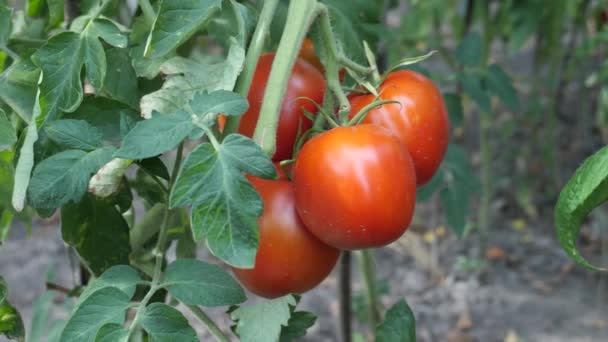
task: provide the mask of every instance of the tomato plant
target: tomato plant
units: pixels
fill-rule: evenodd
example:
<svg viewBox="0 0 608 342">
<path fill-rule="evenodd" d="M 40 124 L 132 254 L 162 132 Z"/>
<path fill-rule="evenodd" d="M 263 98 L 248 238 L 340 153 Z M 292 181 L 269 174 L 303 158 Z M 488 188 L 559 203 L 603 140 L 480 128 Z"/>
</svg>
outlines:
<svg viewBox="0 0 608 342">
<path fill-rule="evenodd" d="M 279 117 L 276 140 L 276 151 L 272 158 L 278 161 L 292 158 L 293 147 L 298 135 L 310 129 L 313 122 L 305 116 L 304 112 L 313 113 L 317 112 L 317 105 L 322 103 L 325 90 L 325 81 L 321 73 L 310 64 L 302 59 L 297 59 L 289 78 Z M 247 136 L 252 137 L 257 124 L 264 94 L 275 55 L 270 53 L 261 55 L 254 73 L 252 86 L 247 97 L 250 106 L 247 112 L 242 116 L 238 132 Z"/>
<path fill-rule="evenodd" d="M 372 125 L 358 125 L 360 126 L 336 128 L 314 137 L 304 145 L 295 162 L 293 177 L 297 209 L 304 223 L 313 234 L 329 245 L 344 249 L 357 249 L 383 246 L 400 237 L 407 228 L 412 218 L 415 203 L 416 177 L 410 156 L 398 140 L 383 128 Z"/>
<path fill-rule="evenodd" d="M 293 293 L 303 293 L 313 288 L 326 278 L 336 264 L 340 251 L 323 243 L 308 231 L 300 219 L 296 211 L 294 193 L 290 182 L 283 180 L 266 180 L 253 177 L 248 178 L 260 195 L 264 204 L 264 213 L 258 218 L 259 224 L 260 244 L 256 256 L 254 269 L 241 269 L 233 268 L 236 277 L 243 285 L 256 294 L 269 298 L 274 298 Z"/>
<path fill-rule="evenodd" d="M 403 142 L 411 156 L 416 172 L 417 185 L 421 185 L 426 183 L 434 176 L 444 157 L 449 141 L 449 122 L 447 110 L 442 95 L 433 82 L 424 76 L 416 72 L 408 70 L 390 72 L 378 89 L 381 99 L 397 101 L 398 103 L 384 104 L 369 111 L 363 122 L 382 126 L 389 130 Z M 351 97 L 351 118 L 364 107 L 368 105 L 376 98 L 370 94 Z"/>
</svg>

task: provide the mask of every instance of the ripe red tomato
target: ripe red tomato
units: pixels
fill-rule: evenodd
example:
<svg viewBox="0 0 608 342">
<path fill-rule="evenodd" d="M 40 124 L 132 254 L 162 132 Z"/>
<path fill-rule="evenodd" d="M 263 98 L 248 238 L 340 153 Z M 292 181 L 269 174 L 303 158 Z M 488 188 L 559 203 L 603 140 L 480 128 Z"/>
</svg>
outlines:
<svg viewBox="0 0 608 342">
<path fill-rule="evenodd" d="M 304 116 L 303 109 L 313 114 L 318 110 L 311 100 L 318 104 L 322 103 L 326 85 L 322 74 L 305 60 L 298 58 L 289 79 L 281 109 L 277 132 L 276 151 L 272 159 L 276 161 L 286 160 L 292 158 L 293 148 L 300 125 L 302 134 L 312 127 L 312 122 Z M 238 132 L 247 136 L 252 137 L 258 120 L 260 108 L 262 104 L 264 93 L 274 58 L 274 54 L 262 54 L 259 59 L 248 96 L 249 108 L 241 119 Z"/>
<path fill-rule="evenodd" d="M 352 127 L 339 127 L 318 135 L 306 142 L 297 157 L 294 168 L 293 179 L 297 210 L 307 228 L 316 236 L 329 245 L 343 249 L 357 249 L 383 246 L 395 240 L 402 235 L 410 223 L 415 206 L 416 182 L 414 167 L 407 151 L 397 138 L 384 128 L 373 125 L 360 125 Z"/>
<path fill-rule="evenodd" d="M 259 219 L 259 245 L 254 269 L 241 269 L 233 268 L 234 273 L 241 283 L 252 292 L 267 298 L 275 298 L 291 293 L 303 293 L 315 287 L 325 279 L 336 264 L 340 251 L 323 243 L 308 231 L 300 219 L 296 211 L 294 195 L 292 184 L 285 180 L 266 180 L 249 176 L 248 178 L 259 193 L 264 203 L 264 213 Z"/>
<path fill-rule="evenodd" d="M 418 186 L 424 184 L 431 179 L 439 167 L 445 155 L 449 140 L 449 122 L 447 109 L 441 93 L 431 80 L 420 74 L 409 70 L 404 70 L 390 73 L 378 90 L 381 100 L 395 100 L 401 103 L 388 104 L 372 109 L 368 114 L 363 123 L 375 124 L 387 128 L 405 144 L 411 156 L 415 167 Z M 359 110 L 374 100 L 374 95 L 362 95 L 351 98 L 351 117 L 355 115 Z"/>
</svg>

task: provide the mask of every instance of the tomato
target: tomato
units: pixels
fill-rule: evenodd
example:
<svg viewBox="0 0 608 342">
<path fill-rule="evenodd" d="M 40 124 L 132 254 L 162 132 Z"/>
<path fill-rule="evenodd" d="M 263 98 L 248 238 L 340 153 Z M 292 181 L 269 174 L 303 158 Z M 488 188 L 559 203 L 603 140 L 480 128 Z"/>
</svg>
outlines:
<svg viewBox="0 0 608 342">
<path fill-rule="evenodd" d="M 316 54 L 313 41 L 307 37 L 303 42 L 299 53 L 299 57 L 305 60 L 311 64 L 325 76 L 325 71 L 324 66 Z M 345 74 L 345 69 L 342 67 L 339 71 L 339 80 L 343 81 Z"/>
<path fill-rule="evenodd" d="M 297 210 L 303 222 L 312 233 L 327 244 L 342 249 L 357 249 L 383 246 L 399 238 L 407 228 L 412 218 L 415 204 L 416 182 L 414 167 L 407 151 L 397 138 L 384 128 L 373 125 L 363 125 L 349 127 L 341 127 L 319 134 L 304 144 L 297 157 L 294 168 L 293 179 Z"/>
<path fill-rule="evenodd" d="M 445 155 L 449 140 L 449 122 L 447 109 L 441 93 L 431 80 L 416 72 L 407 70 L 390 73 L 378 90 L 381 100 L 395 100 L 401 103 L 386 104 L 371 110 L 368 114 L 363 123 L 375 124 L 387 128 L 405 144 L 411 156 L 415 167 L 418 186 L 427 183 L 438 169 Z M 374 101 L 374 96 L 370 94 L 351 97 L 351 117 L 355 115 L 360 109 Z"/>
<path fill-rule="evenodd" d="M 285 95 L 280 112 L 277 132 L 276 151 L 272 158 L 275 162 L 292 158 L 294 144 L 297 138 L 299 126 L 302 133 L 312 128 L 312 122 L 304 116 L 304 111 L 315 113 L 318 109 L 312 101 L 321 105 L 323 99 L 326 85 L 322 74 L 306 61 L 298 58 L 295 63 L 293 70 L 289 79 Z M 262 104 L 264 93 L 274 58 L 274 54 L 262 54 L 259 59 L 248 96 L 249 108 L 241 119 L 238 132 L 247 136 L 252 137 L 258 120 L 260 108 Z"/>
<path fill-rule="evenodd" d="M 259 246 L 253 269 L 241 269 L 233 268 L 234 273 L 238 280 L 253 293 L 268 298 L 275 298 L 291 293 L 303 293 L 315 287 L 327 277 L 335 265 L 339 256 L 340 251 L 323 243 L 308 231 L 300 219 L 296 211 L 294 194 L 292 184 L 285 180 L 266 180 L 249 176 L 248 178 L 259 193 L 264 203 L 264 212 L 258 221 L 259 225 Z"/>
</svg>

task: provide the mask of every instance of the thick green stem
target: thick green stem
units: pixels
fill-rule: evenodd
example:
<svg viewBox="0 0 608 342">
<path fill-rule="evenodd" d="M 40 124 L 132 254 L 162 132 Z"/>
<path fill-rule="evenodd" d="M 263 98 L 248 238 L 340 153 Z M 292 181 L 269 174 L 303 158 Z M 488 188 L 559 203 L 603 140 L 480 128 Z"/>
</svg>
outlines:
<svg viewBox="0 0 608 342">
<path fill-rule="evenodd" d="M 286 21 L 288 23 L 284 29 L 273 63 L 265 91 L 258 121 L 253 138 L 262 148 L 269 155 L 273 155 L 276 149 L 276 134 L 280 110 L 286 90 L 289 77 L 294 65 L 302 43 L 306 33 L 317 12 L 316 8 L 317 0 L 311 0 L 309 1 L 292 1 L 289 6 Z"/>
<path fill-rule="evenodd" d="M 209 330 L 214 336 L 218 342 L 229 342 L 228 338 L 215 323 L 202 309 L 195 305 L 187 305 L 191 312 L 202 322 L 206 325 Z"/>
<path fill-rule="evenodd" d="M 368 316 L 370 327 L 373 330 L 380 322 L 379 302 L 377 297 L 376 282 L 374 263 L 373 257 L 370 250 L 362 250 L 357 252 L 356 252 L 360 269 L 364 280 L 366 291 L 366 296 L 368 307 Z"/>
<path fill-rule="evenodd" d="M 263 49 L 266 36 L 268 32 L 279 0 L 265 0 L 264 4 L 255 30 L 250 41 L 243 69 L 237 81 L 235 88 L 236 92 L 243 96 L 247 96 L 251 85 L 259 57 Z M 228 116 L 224 130 L 224 136 L 234 132 L 238 129 L 240 118 L 239 116 Z"/>
<path fill-rule="evenodd" d="M 156 13 L 149 0 L 138 0 L 139 7 L 140 7 L 144 15 L 146 22 L 149 26 L 152 26 L 156 17 Z"/>
</svg>

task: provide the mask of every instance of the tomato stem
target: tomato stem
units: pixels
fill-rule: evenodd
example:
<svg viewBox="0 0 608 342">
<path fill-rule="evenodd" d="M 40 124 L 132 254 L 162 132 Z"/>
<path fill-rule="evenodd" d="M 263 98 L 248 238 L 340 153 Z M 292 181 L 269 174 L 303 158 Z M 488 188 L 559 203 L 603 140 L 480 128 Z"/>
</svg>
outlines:
<svg viewBox="0 0 608 342">
<path fill-rule="evenodd" d="M 148 25 L 151 26 L 156 18 L 156 14 L 154 9 L 149 0 L 138 0 L 139 7 L 140 7 L 144 15 L 145 20 Z"/>
<path fill-rule="evenodd" d="M 393 100 L 379 100 L 371 103 L 362 108 L 358 113 L 354 115 L 352 119 L 348 122 L 348 125 L 351 126 L 356 125 L 362 122 L 371 110 L 377 107 L 381 106 L 385 104 L 395 103 L 401 105 L 402 105 L 399 101 Z"/>
<path fill-rule="evenodd" d="M 260 110 L 260 115 L 256 127 L 253 138 L 269 156 L 273 155 L 276 149 L 276 134 L 280 110 L 287 87 L 287 83 L 306 33 L 315 17 L 318 13 L 316 9 L 317 0 L 309 1 L 291 1 L 289 5 L 286 21 L 287 24 L 284 29 L 279 44 L 272 66 Z"/>
<path fill-rule="evenodd" d="M 363 276 L 366 289 L 366 296 L 368 307 L 369 320 L 370 328 L 373 330 L 379 324 L 380 320 L 379 304 L 377 296 L 375 271 L 373 254 L 372 256 L 370 250 L 362 250 L 356 252 L 360 269 Z"/>
<path fill-rule="evenodd" d="M 249 44 L 244 65 L 243 70 L 238 79 L 234 90 L 241 95 L 246 97 L 249 91 L 257 65 L 259 57 L 263 49 L 267 34 L 279 1 L 277 0 L 266 0 L 264 2 L 258 22 Z M 240 116 L 228 116 L 223 133 L 223 137 L 228 135 L 237 131 L 240 120 Z"/>
<path fill-rule="evenodd" d="M 228 338 L 215 323 L 201 308 L 196 305 L 185 305 L 200 321 L 206 325 L 209 330 L 214 336 L 218 342 L 229 342 Z"/>
</svg>

